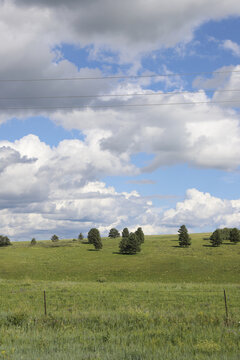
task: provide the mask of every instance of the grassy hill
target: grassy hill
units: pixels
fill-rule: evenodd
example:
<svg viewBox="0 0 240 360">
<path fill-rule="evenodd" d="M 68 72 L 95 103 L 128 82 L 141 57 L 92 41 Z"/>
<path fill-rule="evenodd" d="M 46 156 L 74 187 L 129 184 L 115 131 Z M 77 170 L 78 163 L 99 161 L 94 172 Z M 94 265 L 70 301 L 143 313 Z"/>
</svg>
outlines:
<svg viewBox="0 0 240 360">
<path fill-rule="evenodd" d="M 94 252 L 93 246 L 82 242 L 74 242 L 70 240 L 60 240 L 57 244 L 50 241 L 38 241 L 36 246 L 30 246 L 30 242 L 14 242 L 12 247 L 0 248 L 0 279 L 23 279 L 44 280 L 95 281 L 99 280 L 114 281 L 155 281 L 168 283 L 173 282 L 196 282 L 219 283 L 240 283 L 240 244 L 234 245 L 228 242 L 217 248 L 210 247 L 208 239 L 209 234 L 192 234 L 192 246 L 188 248 L 178 248 L 177 235 L 147 236 L 141 252 L 136 255 L 119 255 L 118 250 L 119 239 L 103 239 L 103 250 Z"/>
<path fill-rule="evenodd" d="M 239 306 L 240 288 L 240 266 L 239 262 L 240 244 L 234 245 L 227 243 L 218 248 L 209 247 L 208 234 L 192 234 L 192 248 L 184 249 L 178 247 L 177 236 L 147 236 L 142 248 L 142 252 L 136 255 L 119 255 L 118 250 L 119 239 L 103 239 L 103 250 L 94 252 L 92 246 L 85 243 L 62 240 L 55 244 L 49 241 L 42 241 L 33 246 L 28 242 L 15 243 L 9 248 L 0 248 L 0 359 L 17 360 L 21 359 L 42 360 L 160 360 L 239 360 L 240 348 L 240 310 Z M 229 316 L 227 322 L 222 288 L 226 288 Z M 47 302 L 47 316 L 44 313 L 43 290 L 46 290 Z"/>
</svg>

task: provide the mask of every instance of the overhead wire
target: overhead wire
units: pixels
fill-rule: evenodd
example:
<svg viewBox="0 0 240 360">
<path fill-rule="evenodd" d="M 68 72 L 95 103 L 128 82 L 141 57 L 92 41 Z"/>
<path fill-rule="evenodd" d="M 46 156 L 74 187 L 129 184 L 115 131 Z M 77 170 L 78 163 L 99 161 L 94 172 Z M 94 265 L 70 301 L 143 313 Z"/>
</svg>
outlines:
<svg viewBox="0 0 240 360">
<path fill-rule="evenodd" d="M 210 92 L 217 92 L 221 93 L 226 92 L 240 92 L 240 89 L 225 89 L 221 90 L 215 89 L 205 89 L 207 90 L 189 91 L 179 91 L 163 92 L 141 93 L 112 94 L 108 94 L 78 95 L 63 95 L 51 96 L 53 95 L 47 96 L 26 96 L 4 97 L 0 97 L 0 100 L 18 100 L 39 99 L 62 99 L 67 98 L 65 99 L 84 98 L 92 98 L 113 97 L 120 97 L 141 96 L 154 96 L 182 94 L 194 94 L 192 95 Z"/>
<path fill-rule="evenodd" d="M 82 77 L 78 77 L 50 78 L 40 78 L 18 79 L 6 79 L 0 78 L 0 82 L 35 82 L 56 81 L 66 81 L 87 80 L 97 80 L 118 79 L 125 79 L 150 78 L 165 77 L 182 76 L 203 75 L 217 74 L 221 74 L 240 73 L 240 70 L 225 70 L 223 71 L 210 71 L 196 72 L 174 73 L 162 74 L 128 75 L 112 75 L 108 76 Z"/>
<path fill-rule="evenodd" d="M 92 108 L 114 108 L 125 107 L 129 108 L 140 107 L 169 106 L 184 105 L 207 104 L 230 103 L 240 103 L 240 99 L 236 99 L 238 100 L 234 100 L 212 101 L 208 101 L 186 102 L 182 102 L 162 103 L 130 104 L 126 104 L 104 105 L 90 105 L 68 106 L 53 106 L 49 107 L 49 106 L 44 107 L 44 106 L 38 107 L 40 106 L 32 107 L 0 107 L 0 110 L 32 110 L 36 109 L 37 110 L 42 109 L 40 110 L 67 109 L 71 109 Z"/>
</svg>

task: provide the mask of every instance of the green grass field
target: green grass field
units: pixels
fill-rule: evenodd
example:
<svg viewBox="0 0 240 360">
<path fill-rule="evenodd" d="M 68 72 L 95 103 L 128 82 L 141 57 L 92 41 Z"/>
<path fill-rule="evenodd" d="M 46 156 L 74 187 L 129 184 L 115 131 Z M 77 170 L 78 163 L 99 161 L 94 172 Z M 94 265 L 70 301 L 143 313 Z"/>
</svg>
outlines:
<svg viewBox="0 0 240 360">
<path fill-rule="evenodd" d="M 62 240 L 55 244 L 49 241 L 42 241 L 31 247 L 28 242 L 15 243 L 9 248 L 0 248 L 0 359 L 50 359 L 87 359 L 92 360 L 114 359 L 118 360 L 127 359 L 167 359 L 193 359 L 240 360 L 240 264 L 239 260 L 240 244 L 234 245 L 227 243 L 218 248 L 209 247 L 208 234 L 193 234 L 191 248 L 183 249 L 178 247 L 177 236 L 147 236 L 142 248 L 142 252 L 136 255 L 118 255 L 118 239 L 104 239 L 102 251 L 94 251 L 91 245 L 85 243 Z M 226 289 L 229 312 L 229 323 L 226 325 L 223 288 Z M 44 315 L 43 290 L 47 291 L 47 316 Z"/>
</svg>

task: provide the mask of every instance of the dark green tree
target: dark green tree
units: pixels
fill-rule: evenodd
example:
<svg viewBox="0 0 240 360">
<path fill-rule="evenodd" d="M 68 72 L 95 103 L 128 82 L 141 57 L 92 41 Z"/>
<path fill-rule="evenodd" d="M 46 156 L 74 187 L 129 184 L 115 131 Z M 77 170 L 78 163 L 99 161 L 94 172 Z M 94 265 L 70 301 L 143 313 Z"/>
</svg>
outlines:
<svg viewBox="0 0 240 360">
<path fill-rule="evenodd" d="M 51 238 L 52 243 L 53 242 L 55 242 L 59 241 L 59 237 L 58 236 L 54 234 Z"/>
<path fill-rule="evenodd" d="M 188 233 L 188 231 L 185 225 L 183 225 L 179 228 L 178 233 L 179 233 L 178 237 L 179 241 L 179 246 L 182 247 L 189 247 L 191 244 L 191 239 Z"/>
<path fill-rule="evenodd" d="M 84 238 L 83 234 L 81 232 L 78 236 L 78 240 L 83 240 Z"/>
<path fill-rule="evenodd" d="M 226 241 L 230 240 L 230 233 L 232 229 L 230 228 L 226 228 L 226 227 L 222 229 L 219 229 L 222 240 L 222 241 Z"/>
<path fill-rule="evenodd" d="M 135 232 L 135 233 L 137 236 L 140 244 L 144 243 L 144 235 L 143 231 L 141 227 L 139 227 Z"/>
<path fill-rule="evenodd" d="M 238 229 L 236 228 L 232 228 L 234 229 L 231 229 L 229 238 L 230 242 L 234 242 L 232 243 L 236 244 L 239 242 L 240 242 L 240 233 Z"/>
<path fill-rule="evenodd" d="M 222 244 L 222 240 L 221 233 L 220 229 L 216 229 L 212 234 L 210 237 L 210 241 L 213 247 L 216 247 L 221 245 Z"/>
<path fill-rule="evenodd" d="M 31 243 L 32 247 L 34 244 L 35 246 L 37 242 L 35 238 L 32 238 Z"/>
<path fill-rule="evenodd" d="M 122 232 L 122 236 L 123 238 L 126 237 L 126 239 L 129 235 L 129 231 L 128 228 L 124 228 Z"/>
<path fill-rule="evenodd" d="M 110 229 L 108 237 L 113 238 L 115 238 L 120 237 L 120 233 L 119 232 L 116 228 L 111 228 L 113 229 Z"/>
<path fill-rule="evenodd" d="M 12 245 L 9 238 L 6 236 L 4 236 L 0 235 L 0 247 Z"/>
<path fill-rule="evenodd" d="M 139 241 L 137 235 L 134 233 L 130 233 L 128 237 L 122 237 L 122 238 L 119 244 L 119 249 L 121 254 L 136 254 L 136 253 L 141 251 L 141 249 Z"/>
<path fill-rule="evenodd" d="M 100 233 L 98 229 L 94 228 L 92 228 L 88 233 L 88 242 L 91 244 L 93 244 L 96 250 L 100 250 L 102 247 L 102 243 Z"/>
</svg>

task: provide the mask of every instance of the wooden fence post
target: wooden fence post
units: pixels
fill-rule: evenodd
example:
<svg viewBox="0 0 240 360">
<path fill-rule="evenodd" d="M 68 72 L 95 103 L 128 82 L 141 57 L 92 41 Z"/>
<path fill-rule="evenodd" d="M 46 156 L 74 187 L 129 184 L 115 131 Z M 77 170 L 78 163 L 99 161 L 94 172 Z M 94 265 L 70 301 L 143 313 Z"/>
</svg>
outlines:
<svg viewBox="0 0 240 360">
<path fill-rule="evenodd" d="M 226 317 L 225 322 L 227 326 L 229 324 L 228 311 L 227 303 L 226 292 L 224 288 L 224 295 L 225 307 Z"/>
<path fill-rule="evenodd" d="M 44 289 L 44 313 L 46 317 L 47 313 L 47 309 L 46 298 L 46 293 Z"/>
</svg>

